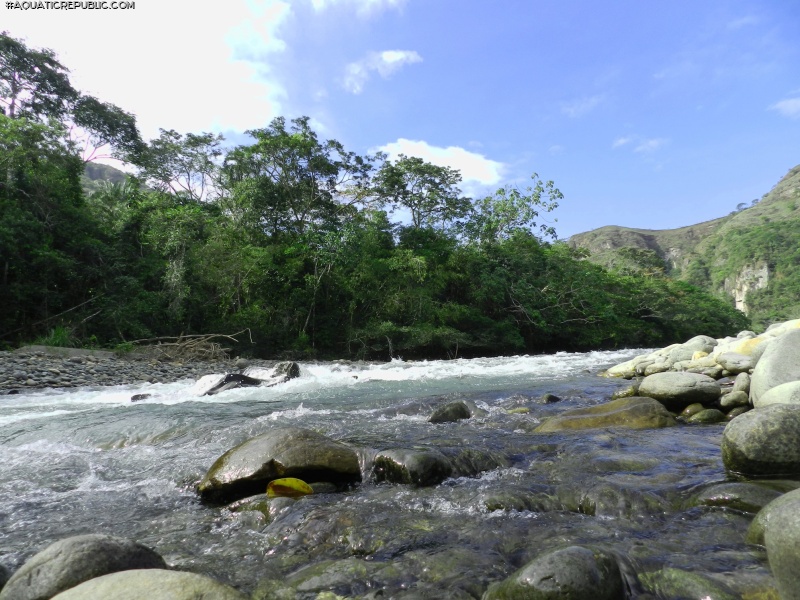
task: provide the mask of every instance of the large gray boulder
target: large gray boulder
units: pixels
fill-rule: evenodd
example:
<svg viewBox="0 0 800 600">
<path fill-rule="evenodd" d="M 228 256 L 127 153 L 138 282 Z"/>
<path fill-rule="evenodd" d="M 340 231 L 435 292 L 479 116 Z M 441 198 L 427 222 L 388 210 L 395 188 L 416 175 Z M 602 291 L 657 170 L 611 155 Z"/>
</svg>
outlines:
<svg viewBox="0 0 800 600">
<path fill-rule="evenodd" d="M 776 580 L 780 598 L 784 600 L 800 600 L 800 497 L 793 496 L 771 510 L 769 520 L 765 523 L 764 538 L 770 568 Z"/>
<path fill-rule="evenodd" d="M 491 586 L 483 597 L 486 600 L 515 600 L 519 599 L 534 600 L 615 600 L 625 597 L 623 580 L 617 563 L 614 557 L 603 551 L 579 546 L 572 546 L 564 549 L 545 553 L 530 562 L 502 583 Z"/>
<path fill-rule="evenodd" d="M 698 373 L 680 372 L 665 372 L 648 376 L 641 383 L 639 389 L 639 395 L 656 399 L 664 405 L 668 410 L 679 411 L 692 403 L 710 404 L 717 401 L 721 393 L 721 389 L 719 383 L 710 377 Z"/>
<path fill-rule="evenodd" d="M 764 545 L 764 536 L 767 525 L 772 522 L 778 508 L 788 503 L 793 504 L 797 511 L 800 506 L 800 489 L 795 489 L 779 496 L 767 504 L 758 512 L 748 528 L 746 539 L 747 542 L 753 544 Z"/>
<path fill-rule="evenodd" d="M 19 570 L 14 573 L 0 593 L 0 600 L 47 600 L 59 593 L 94 578 L 111 573 L 132 569 L 165 569 L 166 565 L 162 557 L 150 549 L 130 540 L 104 535 L 83 535 L 64 539 L 54 543 L 29 559 Z"/>
<path fill-rule="evenodd" d="M 545 433 L 611 427 L 620 427 L 630 429 L 643 429 L 658 428 L 676 425 L 676 420 L 661 403 L 654 399 L 634 396 L 615 400 L 595 406 L 567 411 L 544 422 L 533 431 L 537 433 Z"/>
<path fill-rule="evenodd" d="M 769 389 L 759 397 L 755 404 L 756 408 L 767 406 L 773 404 L 789 404 L 800 405 L 800 381 L 792 381 L 775 386 Z"/>
<path fill-rule="evenodd" d="M 755 367 L 751 380 L 750 393 L 751 402 L 755 407 L 761 397 L 770 389 L 785 383 L 800 380 L 800 329 L 794 329 L 776 338 L 769 344 Z"/>
<path fill-rule="evenodd" d="M 724 431 L 721 446 L 723 463 L 727 469 L 733 472 L 757 476 L 762 475 L 792 475 L 800 473 L 800 405 L 777 404 L 745 412 L 729 422 Z"/>
<path fill-rule="evenodd" d="M 229 600 L 247 600 L 248 596 L 231 587 L 205 576 L 192 573 L 154 569 L 119 572 L 93 579 L 55 596 L 52 600 Z"/>
<path fill-rule="evenodd" d="M 361 481 L 361 472 L 358 457 L 354 450 L 342 443 L 330 439 L 314 431 L 292 427 L 273 430 L 248 440 L 226 452 L 216 460 L 198 486 L 198 491 L 204 500 L 217 503 L 229 502 L 266 491 L 267 484 L 275 478 L 294 477 L 309 481 L 326 481 L 336 483 L 350 483 Z"/>
</svg>

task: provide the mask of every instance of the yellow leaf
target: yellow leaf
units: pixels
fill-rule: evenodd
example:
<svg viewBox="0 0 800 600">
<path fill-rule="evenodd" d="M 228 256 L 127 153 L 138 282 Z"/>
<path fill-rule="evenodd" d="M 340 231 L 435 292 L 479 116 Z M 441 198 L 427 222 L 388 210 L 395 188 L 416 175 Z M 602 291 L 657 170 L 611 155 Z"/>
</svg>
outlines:
<svg viewBox="0 0 800 600">
<path fill-rule="evenodd" d="M 267 487 L 267 496 L 271 498 L 276 497 L 284 497 L 297 498 L 314 493 L 312 489 L 306 482 L 296 478 L 283 478 L 271 481 Z"/>
</svg>

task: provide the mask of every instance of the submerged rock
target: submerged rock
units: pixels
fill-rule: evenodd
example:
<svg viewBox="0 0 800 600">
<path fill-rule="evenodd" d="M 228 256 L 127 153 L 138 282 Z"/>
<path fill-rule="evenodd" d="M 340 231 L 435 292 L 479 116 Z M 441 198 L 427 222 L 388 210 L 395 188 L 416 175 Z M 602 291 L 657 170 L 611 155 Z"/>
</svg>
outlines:
<svg viewBox="0 0 800 600">
<path fill-rule="evenodd" d="M 54 543 L 29 559 L 19 570 L 14 573 L 0 593 L 0 600 L 37 600 L 48 599 L 85 581 L 111 573 L 132 569 L 167 568 L 163 558 L 151 549 L 127 539 L 103 535 L 92 534 L 67 538 Z"/>
<path fill-rule="evenodd" d="M 729 471 L 757 476 L 761 475 L 796 474 L 800 472 L 800 406 L 796 405 L 776 404 L 747 412 L 730 421 L 724 430 L 721 446 L 723 463 Z"/>
<path fill-rule="evenodd" d="M 96 578 L 55 596 L 52 600 L 140 600 L 144 598 L 148 600 L 247 600 L 248 596 L 209 577 L 192 573 L 155 569 L 144 569 L 115 573 Z"/>
<path fill-rule="evenodd" d="M 571 546 L 567 548 L 546 553 L 533 560 L 502 583 L 491 585 L 484 596 L 484 600 L 514 600 L 518 599 L 541 600 L 617 600 L 625 597 L 623 580 L 616 559 L 602 550 L 579 546 Z"/>
<path fill-rule="evenodd" d="M 204 500 L 215 502 L 228 502 L 264 491 L 271 480 L 283 477 L 295 477 L 309 481 L 326 481 L 345 484 L 360 481 L 361 473 L 357 454 L 353 449 L 313 431 L 294 427 L 287 427 L 274 430 L 250 439 L 226 452 L 216 460 L 198 486 L 198 491 Z"/>
<path fill-rule="evenodd" d="M 690 506 L 703 506 L 727 508 L 755 514 L 782 494 L 782 492 L 758 483 L 744 482 L 731 482 L 711 485 L 695 496 L 690 503 Z"/>
<path fill-rule="evenodd" d="M 435 410 L 429 419 L 430 423 L 441 423 L 454 422 L 460 420 L 471 418 L 472 414 L 466 403 L 462 401 L 455 401 L 447 404 Z"/>
<path fill-rule="evenodd" d="M 665 568 L 659 571 L 641 573 L 640 579 L 646 589 L 660 598 L 687 598 L 709 598 L 715 600 L 740 600 L 741 596 L 735 593 L 727 586 L 702 573 L 686 571 L 673 568 Z"/>
<path fill-rule="evenodd" d="M 451 475 L 453 470 L 450 462 L 444 454 L 437 450 L 431 449 L 416 450 L 412 449 L 393 449 L 379 452 L 374 459 L 373 474 L 377 482 L 385 481 L 392 483 L 411 484 L 422 486 L 436 485 Z"/>
<path fill-rule="evenodd" d="M 622 427 L 632 429 L 660 428 L 675 425 L 677 421 L 659 402 L 650 398 L 638 397 L 630 397 L 611 401 L 600 405 L 567 411 L 544 422 L 533 431 L 537 433 L 544 433 L 587 429 L 603 427 Z"/>
</svg>

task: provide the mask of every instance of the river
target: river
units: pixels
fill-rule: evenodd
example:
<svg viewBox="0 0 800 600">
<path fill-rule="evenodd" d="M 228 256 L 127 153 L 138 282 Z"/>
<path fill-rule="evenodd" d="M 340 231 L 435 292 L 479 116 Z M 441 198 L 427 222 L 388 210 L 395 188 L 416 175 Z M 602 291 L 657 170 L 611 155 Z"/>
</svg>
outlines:
<svg viewBox="0 0 800 600">
<path fill-rule="evenodd" d="M 301 364 L 301 377 L 273 388 L 241 388 L 208 397 L 192 396 L 193 382 L 36 391 L 0 397 L 0 563 L 13 570 L 56 539 L 87 533 L 105 533 L 131 538 L 158 551 L 173 567 L 206 574 L 251 593 L 261 581 L 295 579 L 297 598 L 313 598 L 327 590 L 344 597 L 479 598 L 490 582 L 502 579 L 543 551 L 573 544 L 601 545 L 621 558 L 631 597 L 647 597 L 638 577 L 663 568 L 677 568 L 743 586 L 769 576 L 763 553 L 743 540 L 751 515 L 692 506 L 690 500 L 704 485 L 727 480 L 718 451 L 723 425 L 677 427 L 640 431 L 606 429 L 562 434 L 532 434 L 543 417 L 607 400 L 624 382 L 597 377 L 597 372 L 642 352 L 633 350 L 464 360 L 367 364 Z M 193 488 L 218 456 L 244 440 L 285 424 L 309 428 L 361 449 L 362 456 L 387 447 L 472 447 L 508 457 L 508 465 L 471 477 L 451 478 L 436 486 L 423 488 L 370 482 L 368 461 L 364 463 L 364 483 L 345 493 L 306 496 L 277 513 L 271 522 L 261 512 L 236 512 L 201 504 Z M 426 420 L 436 407 L 458 398 L 473 402 L 483 413 L 468 420 L 434 425 Z M 536 400 L 545 393 L 556 394 L 562 401 L 540 405 Z M 131 404 L 132 394 L 151 393 L 147 400 Z"/>
</svg>

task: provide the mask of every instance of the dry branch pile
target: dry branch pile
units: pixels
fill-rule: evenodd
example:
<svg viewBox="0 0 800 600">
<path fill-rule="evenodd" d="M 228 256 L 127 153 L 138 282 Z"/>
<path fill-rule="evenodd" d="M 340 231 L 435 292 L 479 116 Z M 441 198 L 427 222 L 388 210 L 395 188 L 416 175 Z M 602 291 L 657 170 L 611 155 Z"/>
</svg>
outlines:
<svg viewBox="0 0 800 600">
<path fill-rule="evenodd" d="M 231 335 L 215 334 L 181 335 L 176 337 L 162 337 L 134 340 L 129 342 L 137 347 L 137 352 L 141 352 L 153 359 L 168 361 L 216 361 L 229 359 L 230 348 L 223 347 L 223 343 L 230 342 L 239 343 L 235 336 L 247 333 L 252 344 L 252 337 L 249 328 Z"/>
</svg>

